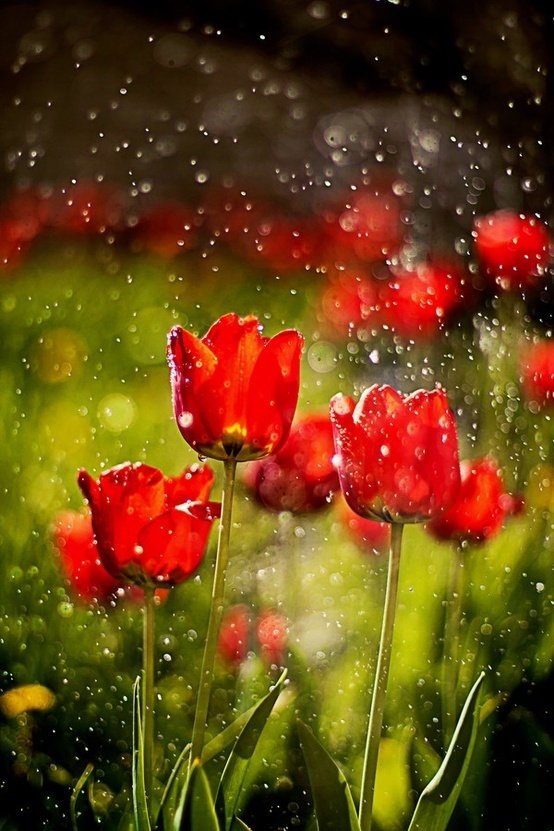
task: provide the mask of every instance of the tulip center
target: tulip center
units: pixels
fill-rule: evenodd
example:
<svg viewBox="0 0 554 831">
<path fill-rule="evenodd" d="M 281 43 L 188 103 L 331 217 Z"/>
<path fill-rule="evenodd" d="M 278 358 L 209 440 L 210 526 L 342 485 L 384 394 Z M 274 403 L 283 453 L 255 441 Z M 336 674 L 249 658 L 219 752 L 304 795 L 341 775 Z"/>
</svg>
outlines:
<svg viewBox="0 0 554 831">
<path fill-rule="evenodd" d="M 244 445 L 247 437 L 246 427 L 238 422 L 226 427 L 223 432 L 222 440 L 222 444 L 226 454 L 230 458 L 237 457 Z"/>
</svg>

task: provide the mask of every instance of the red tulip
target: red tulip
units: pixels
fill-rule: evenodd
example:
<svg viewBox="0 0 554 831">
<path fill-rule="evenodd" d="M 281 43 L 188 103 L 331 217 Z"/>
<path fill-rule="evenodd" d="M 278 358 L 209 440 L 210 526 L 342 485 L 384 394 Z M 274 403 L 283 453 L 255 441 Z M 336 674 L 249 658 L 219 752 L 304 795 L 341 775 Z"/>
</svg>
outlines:
<svg viewBox="0 0 554 831">
<path fill-rule="evenodd" d="M 544 272 L 549 256 L 549 235 L 547 227 L 536 218 L 517 214 L 511 211 L 501 210 L 476 219 L 474 227 L 475 240 L 478 257 L 485 273 L 489 277 L 501 288 L 508 291 L 532 287 Z"/>
<path fill-rule="evenodd" d="M 199 454 L 222 460 L 233 458 L 239 461 L 256 459 L 277 451 L 287 438 L 295 411 L 298 396 L 300 359 L 303 337 L 296 330 L 284 330 L 270 339 L 262 336 L 257 318 L 250 316 L 242 318 L 230 312 L 215 322 L 202 339 L 178 326 L 171 330 L 168 341 L 168 360 L 170 365 L 174 410 L 178 426 L 184 438 Z"/>
<path fill-rule="evenodd" d="M 4 230 L 5 237 L 10 242 L 17 245 L 24 245 L 33 241 L 43 229 L 48 220 L 49 200 L 33 187 L 13 192 L 8 199 L 0 208 L 0 225 Z"/>
<path fill-rule="evenodd" d="M 528 401 L 532 401 L 541 406 L 554 406 L 554 340 L 542 340 L 528 347 L 522 359 L 521 367 L 523 390 L 525 396 Z"/>
<path fill-rule="evenodd" d="M 226 611 L 220 627 L 218 639 L 218 653 L 225 662 L 233 668 L 237 668 L 246 658 L 248 651 L 250 620 L 248 609 L 244 604 L 237 604 Z"/>
<path fill-rule="evenodd" d="M 221 658 L 232 668 L 237 669 L 247 656 L 250 636 L 251 618 L 248 608 L 241 603 L 228 609 L 224 616 L 219 633 L 218 644 L 218 651 Z M 282 665 L 288 634 L 288 628 L 286 620 L 283 616 L 275 612 L 267 610 L 260 614 L 255 625 L 257 641 L 259 645 L 262 659 L 269 665 Z"/>
<path fill-rule="evenodd" d="M 279 666 L 283 665 L 285 651 L 288 635 L 288 628 L 286 619 L 281 615 L 272 611 L 267 610 L 262 613 L 258 619 L 256 627 L 257 638 L 259 643 L 262 656 L 270 666 L 274 665 Z"/>
<path fill-rule="evenodd" d="M 321 298 L 321 310 L 325 319 L 331 326 L 334 331 L 343 336 L 353 328 L 355 329 L 367 322 L 381 326 L 383 321 L 379 315 L 378 285 L 376 281 L 354 269 L 350 269 L 331 274 Z"/>
<path fill-rule="evenodd" d="M 310 414 L 302 417 L 293 426 L 286 442 L 275 455 L 253 462 L 246 466 L 245 482 L 265 507 L 271 510 L 280 511 L 304 512 L 314 510 L 328 505 L 333 492 L 339 489 L 338 475 L 332 463 L 334 449 L 332 429 L 328 414 Z"/>
<path fill-rule="evenodd" d="M 293 221 L 288 218 L 275 216 L 271 213 L 264 217 L 260 218 L 252 230 L 237 237 L 235 242 L 242 254 L 255 262 L 261 262 L 272 268 L 282 271 L 306 269 L 322 263 L 323 238 L 319 227 L 305 219 L 298 219 Z"/>
<path fill-rule="evenodd" d="M 103 565 L 112 576 L 139 585 L 149 584 L 170 586 L 181 582 L 191 575 L 202 560 L 213 520 L 219 514 L 219 505 L 206 502 L 213 482 L 213 472 L 207 467 L 192 465 L 177 478 L 165 478 L 159 470 L 141 463 L 125 463 L 103 473 L 96 482 L 84 469 L 79 474 L 79 484 L 91 507 L 94 532 Z"/>
<path fill-rule="evenodd" d="M 93 533 L 91 514 L 68 510 L 59 513 L 55 518 L 53 531 L 54 541 L 60 555 L 63 568 L 76 594 L 85 602 L 113 599 L 123 584 L 108 572 L 101 562 Z"/>
<path fill-rule="evenodd" d="M 467 294 L 466 279 L 462 269 L 457 265 L 442 263 L 428 263 L 422 262 L 412 271 L 396 271 L 390 281 L 381 287 L 379 294 L 379 303 L 382 317 L 393 330 L 404 337 L 413 338 L 423 337 L 428 338 L 438 334 L 454 311 L 458 308 Z"/>
<path fill-rule="evenodd" d="M 426 527 L 431 534 L 441 540 L 456 540 L 477 543 L 485 541 L 500 531 L 507 515 L 512 512 L 514 502 L 511 496 L 504 492 L 501 474 L 497 464 L 493 459 L 486 457 L 470 461 L 462 461 L 461 466 L 461 485 L 457 496 L 448 508 L 439 516 L 433 519 Z"/>
<path fill-rule="evenodd" d="M 391 192 L 383 193 L 378 189 L 371 193 L 362 189 L 348 197 L 349 202 L 341 208 L 325 212 L 324 223 L 331 244 L 335 246 L 336 259 L 344 262 L 356 258 L 363 261 L 381 260 L 399 247 L 402 241 L 403 233 L 401 218 L 401 199 Z"/>
<path fill-rule="evenodd" d="M 460 481 L 456 425 L 444 391 L 438 388 L 430 392 L 420 390 L 406 397 L 390 387 L 375 385 L 365 390 L 357 404 L 349 397 L 338 394 L 331 400 L 331 420 L 333 424 L 337 464 L 342 490 L 351 508 L 362 517 L 402 523 L 427 521 L 444 510 L 456 495 Z"/>
</svg>

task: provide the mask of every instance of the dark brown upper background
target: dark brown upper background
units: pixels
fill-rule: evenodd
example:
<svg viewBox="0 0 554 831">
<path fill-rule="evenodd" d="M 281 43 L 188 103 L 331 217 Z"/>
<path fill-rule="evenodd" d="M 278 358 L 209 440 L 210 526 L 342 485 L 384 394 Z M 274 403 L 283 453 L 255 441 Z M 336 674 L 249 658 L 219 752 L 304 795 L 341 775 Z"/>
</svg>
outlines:
<svg viewBox="0 0 554 831">
<path fill-rule="evenodd" d="M 297 213 L 313 212 L 364 176 L 372 182 L 389 173 L 408 181 L 416 205 L 429 209 L 418 231 L 428 242 L 452 240 L 471 227 L 473 216 L 496 207 L 511 207 L 549 218 L 552 134 L 548 79 L 550 15 L 536 2 L 396 0 L 285 2 L 281 0 L 132 3 L 82 2 L 76 5 L 54 2 L 4 4 L 0 10 L 1 191 L 36 183 L 57 187 L 88 178 L 117 183 L 139 204 L 166 197 L 196 201 L 209 185 L 234 185 L 268 197 Z"/>
</svg>

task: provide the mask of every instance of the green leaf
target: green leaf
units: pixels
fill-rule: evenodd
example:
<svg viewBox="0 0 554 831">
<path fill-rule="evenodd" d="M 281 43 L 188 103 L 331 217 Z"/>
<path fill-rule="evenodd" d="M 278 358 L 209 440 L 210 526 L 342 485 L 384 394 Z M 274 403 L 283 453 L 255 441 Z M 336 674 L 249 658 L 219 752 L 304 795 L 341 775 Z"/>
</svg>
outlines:
<svg viewBox="0 0 554 831">
<path fill-rule="evenodd" d="M 221 831 L 215 808 L 215 804 L 211 792 L 208 780 L 201 763 L 196 760 L 191 767 L 189 782 L 182 819 L 179 827 L 180 831 Z"/>
<path fill-rule="evenodd" d="M 469 767 L 479 725 L 479 692 L 484 676 L 482 672 L 469 693 L 463 708 L 448 750 L 436 774 L 423 790 L 418 801 L 408 831 L 445 831 L 458 798 Z"/>
<path fill-rule="evenodd" d="M 243 782 L 263 729 L 273 709 L 275 703 L 282 690 L 286 676 L 285 670 L 273 688 L 253 709 L 240 734 L 228 759 L 220 781 L 216 797 L 217 809 L 225 831 L 230 831 L 233 818 L 238 810 Z"/>
<path fill-rule="evenodd" d="M 318 828 L 318 831 L 360 831 L 360 827 L 353 798 L 348 784 L 344 775 L 336 763 L 306 725 L 299 721 L 297 727 L 301 746 L 309 776 Z"/>
<path fill-rule="evenodd" d="M 70 814 L 73 831 L 78 831 L 78 826 L 77 821 L 78 817 L 77 808 L 77 802 L 86 784 L 94 769 L 93 763 L 88 763 L 78 780 L 72 792 L 70 799 Z"/>
<path fill-rule="evenodd" d="M 248 710 L 241 714 L 228 726 L 205 745 L 202 752 L 202 763 L 204 764 L 212 759 L 228 747 L 232 742 L 236 741 L 242 730 L 256 709 L 257 705 L 253 705 Z"/>
<path fill-rule="evenodd" d="M 133 688 L 133 749 L 132 782 L 133 806 L 136 831 L 152 831 L 149 815 L 145 788 L 144 767 L 144 753 L 141 708 L 140 676 L 137 676 Z"/>
<path fill-rule="evenodd" d="M 236 817 L 233 819 L 233 823 L 231 827 L 231 831 L 251 831 L 250 827 L 245 824 L 240 818 Z"/>
<path fill-rule="evenodd" d="M 188 768 L 191 744 L 188 743 L 179 756 L 172 770 L 165 787 L 160 803 L 160 808 L 161 820 L 159 823 L 162 829 L 173 827 L 174 818 L 178 816 L 179 823 L 182 812 L 185 799 L 188 779 Z"/>
</svg>

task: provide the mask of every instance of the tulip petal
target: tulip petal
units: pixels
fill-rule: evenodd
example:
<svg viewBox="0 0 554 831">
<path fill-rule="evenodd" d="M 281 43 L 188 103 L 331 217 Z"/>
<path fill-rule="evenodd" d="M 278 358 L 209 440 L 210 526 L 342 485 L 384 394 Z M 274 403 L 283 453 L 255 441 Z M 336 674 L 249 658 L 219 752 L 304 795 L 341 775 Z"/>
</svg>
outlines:
<svg viewBox="0 0 554 831">
<path fill-rule="evenodd" d="M 249 393 L 255 382 L 253 376 L 254 369 L 259 358 L 268 343 L 268 339 L 260 335 L 258 319 L 252 316 L 241 318 L 237 314 L 230 313 L 219 319 L 210 329 L 204 339 L 218 357 L 218 366 L 205 393 L 210 398 L 205 402 L 208 407 L 219 400 L 220 406 L 215 408 L 215 417 L 210 421 L 215 435 L 221 437 L 224 444 L 229 444 L 226 455 L 237 455 L 241 448 L 249 439 L 247 420 L 250 412 Z"/>
<path fill-rule="evenodd" d="M 247 433 L 250 450 L 247 457 L 252 458 L 252 449 L 260 451 L 255 455 L 265 455 L 276 452 L 282 445 L 288 436 L 296 408 L 299 387 L 300 365 L 300 358 L 304 340 L 297 330 L 284 330 L 270 339 L 260 353 L 252 373 L 247 400 Z"/>
<path fill-rule="evenodd" d="M 210 349 L 198 337 L 176 325 L 169 333 L 167 353 L 171 372 L 171 382 L 173 405 L 177 425 L 185 440 L 194 448 L 198 450 L 214 443 L 217 436 L 207 418 L 207 414 L 216 408 L 216 402 L 212 402 L 212 408 L 205 409 L 201 391 L 209 384 L 217 365 L 217 359 Z"/>
<path fill-rule="evenodd" d="M 166 501 L 168 509 L 190 500 L 203 501 L 208 499 L 214 480 L 214 474 L 209 466 L 191 465 L 180 476 L 166 479 L 165 484 Z"/>
<path fill-rule="evenodd" d="M 213 521 L 221 517 L 221 503 L 212 501 L 204 502 L 191 500 L 175 506 L 175 509 L 183 512 L 192 518 L 204 521 Z"/>
<path fill-rule="evenodd" d="M 140 550 L 136 559 L 137 564 L 148 578 L 163 585 L 170 585 L 183 581 L 194 572 L 202 560 L 212 524 L 211 519 L 202 519 L 194 518 L 185 511 L 177 508 L 172 508 L 154 519 L 142 528 L 138 536 L 138 545 Z"/>
</svg>

